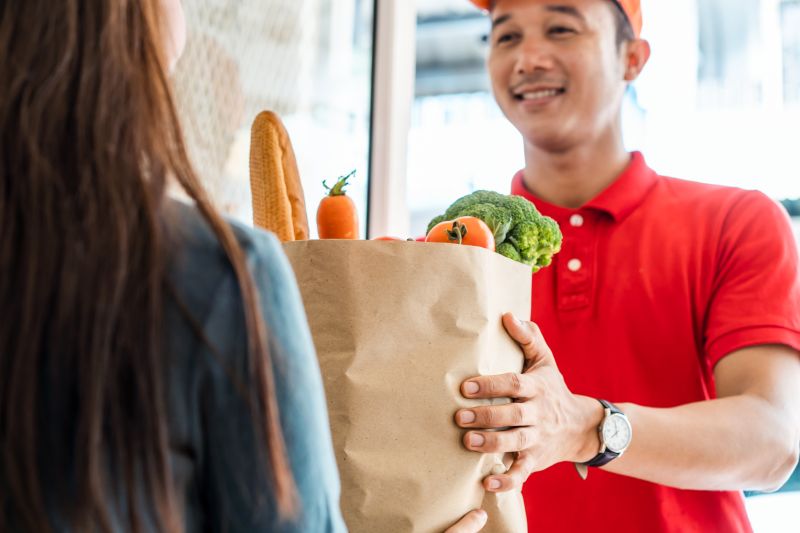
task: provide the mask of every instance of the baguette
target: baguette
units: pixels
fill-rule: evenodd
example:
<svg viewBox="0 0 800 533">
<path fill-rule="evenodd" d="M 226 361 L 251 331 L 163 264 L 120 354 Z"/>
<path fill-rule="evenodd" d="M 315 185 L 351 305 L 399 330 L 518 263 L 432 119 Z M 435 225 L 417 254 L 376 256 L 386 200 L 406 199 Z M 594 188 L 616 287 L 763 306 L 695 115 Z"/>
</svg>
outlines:
<svg viewBox="0 0 800 533">
<path fill-rule="evenodd" d="M 250 162 L 250 177 L 254 225 L 273 232 L 283 242 L 298 240 L 307 240 L 309 234 L 304 195 L 294 152 L 289 136 L 279 117 L 273 112 L 265 111 L 258 114 L 253 123 L 251 131 Z"/>
</svg>

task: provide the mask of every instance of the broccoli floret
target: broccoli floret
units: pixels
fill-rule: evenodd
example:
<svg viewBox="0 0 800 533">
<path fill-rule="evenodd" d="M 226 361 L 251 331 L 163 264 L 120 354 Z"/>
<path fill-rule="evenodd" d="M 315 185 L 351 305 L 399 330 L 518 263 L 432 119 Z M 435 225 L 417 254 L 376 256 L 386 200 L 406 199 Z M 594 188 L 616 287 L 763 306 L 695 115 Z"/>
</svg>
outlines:
<svg viewBox="0 0 800 533">
<path fill-rule="evenodd" d="M 560 251 L 562 236 L 558 225 L 553 219 L 541 215 L 532 203 L 521 197 L 505 195 L 495 192 L 481 190 L 460 198 L 449 207 L 444 214 L 433 219 L 428 227 L 428 232 L 437 223 L 446 220 L 451 220 L 461 216 L 474 216 L 486 222 L 495 235 L 496 251 L 502 255 L 531 266 L 534 272 L 552 263 L 552 256 Z"/>
<path fill-rule="evenodd" d="M 529 220 L 534 220 L 542 216 L 536 208 L 533 203 L 519 196 L 507 196 L 507 201 L 513 217 L 516 221 Z"/>
<path fill-rule="evenodd" d="M 539 258 L 536 263 L 542 266 L 548 266 L 551 262 L 552 256 L 560 251 L 563 237 L 558 225 L 552 218 L 542 216 L 539 228 L 540 235 L 537 249 Z M 542 262 L 546 260 L 546 265 Z"/>
<path fill-rule="evenodd" d="M 539 242 L 539 220 L 535 219 L 531 221 L 524 220 L 517 224 L 509 233 L 506 241 L 510 243 L 519 251 L 522 262 L 532 265 L 537 257 Z"/>
<path fill-rule="evenodd" d="M 497 246 L 496 247 L 496 252 L 512 260 L 519 262 L 523 262 L 518 251 L 513 245 L 508 242 L 504 242 Z"/>
<path fill-rule="evenodd" d="M 540 215 L 532 222 L 524 222 L 515 226 L 508 236 L 508 242 L 512 243 L 519 251 L 523 262 L 532 266 L 535 271 L 551 264 L 553 255 L 560 250 L 562 235 L 557 224 L 553 219 Z"/>
<path fill-rule="evenodd" d="M 479 190 L 463 197 L 457 200 L 446 210 L 445 215 L 448 219 L 453 219 L 461 215 L 462 211 L 478 204 L 486 204 L 505 207 L 505 202 L 506 196 L 502 194 L 492 191 Z"/>
</svg>

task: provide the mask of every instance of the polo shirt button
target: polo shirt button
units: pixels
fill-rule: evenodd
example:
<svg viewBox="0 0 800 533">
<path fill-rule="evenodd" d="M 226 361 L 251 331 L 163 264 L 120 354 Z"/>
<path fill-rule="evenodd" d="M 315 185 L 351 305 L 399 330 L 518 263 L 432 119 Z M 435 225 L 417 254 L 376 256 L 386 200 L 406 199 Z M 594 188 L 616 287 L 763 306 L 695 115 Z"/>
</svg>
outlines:
<svg viewBox="0 0 800 533">
<path fill-rule="evenodd" d="M 574 272 L 578 272 L 582 267 L 582 262 L 578 259 L 572 259 L 568 262 L 567 266 L 570 271 Z"/>
<path fill-rule="evenodd" d="M 571 226 L 576 227 L 582 227 L 584 223 L 584 219 L 582 215 L 578 214 L 573 214 L 570 218 L 569 223 L 570 221 Z"/>
</svg>

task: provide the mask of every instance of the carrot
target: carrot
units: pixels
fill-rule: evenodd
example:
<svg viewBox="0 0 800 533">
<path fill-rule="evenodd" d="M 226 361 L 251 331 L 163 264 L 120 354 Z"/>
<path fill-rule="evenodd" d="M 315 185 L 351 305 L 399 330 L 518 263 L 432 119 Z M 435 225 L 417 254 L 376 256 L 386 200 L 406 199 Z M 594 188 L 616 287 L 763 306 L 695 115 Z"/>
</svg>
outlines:
<svg viewBox="0 0 800 533">
<path fill-rule="evenodd" d="M 344 188 L 348 185 L 347 181 L 356 173 L 354 169 L 350 174 L 340 177 L 333 187 L 329 187 L 324 180 L 323 185 L 328 191 L 328 195 L 320 202 L 317 212 L 317 226 L 320 239 L 358 239 L 359 235 L 357 210 L 354 202 L 346 194 Z"/>
</svg>

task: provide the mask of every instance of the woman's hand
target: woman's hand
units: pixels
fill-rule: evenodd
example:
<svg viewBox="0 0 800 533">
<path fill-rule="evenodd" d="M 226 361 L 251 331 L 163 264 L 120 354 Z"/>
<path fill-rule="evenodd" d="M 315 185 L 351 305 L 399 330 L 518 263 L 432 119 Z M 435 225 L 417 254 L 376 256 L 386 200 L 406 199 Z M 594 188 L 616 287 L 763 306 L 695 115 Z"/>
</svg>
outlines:
<svg viewBox="0 0 800 533">
<path fill-rule="evenodd" d="M 444 533 L 477 533 L 485 526 L 488 516 L 485 511 L 478 509 L 470 512 L 463 517 L 455 524 L 446 530 Z"/>
</svg>

